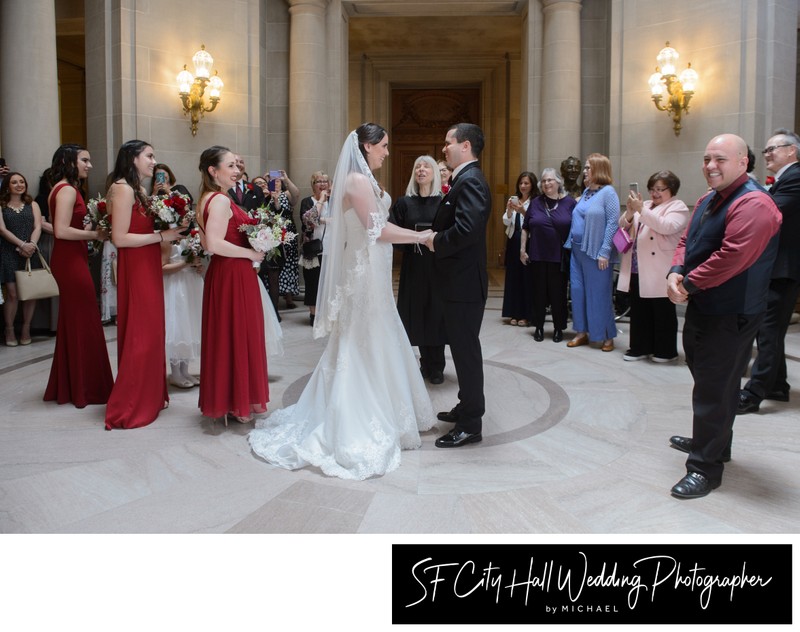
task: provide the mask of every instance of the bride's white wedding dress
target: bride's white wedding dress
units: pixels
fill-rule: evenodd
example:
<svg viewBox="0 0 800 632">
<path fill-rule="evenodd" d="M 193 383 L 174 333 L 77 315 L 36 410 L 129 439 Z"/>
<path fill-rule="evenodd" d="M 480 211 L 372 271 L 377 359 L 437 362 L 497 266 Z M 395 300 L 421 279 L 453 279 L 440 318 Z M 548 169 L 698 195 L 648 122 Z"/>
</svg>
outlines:
<svg viewBox="0 0 800 632">
<path fill-rule="evenodd" d="M 431 404 L 414 355 L 396 308 L 391 283 L 392 244 L 376 240 L 388 218 L 389 196 L 384 194 L 371 218 L 372 226 L 366 229 L 352 208 L 343 213 L 345 245 L 342 264 L 345 276 L 332 308 L 338 315 L 332 326 L 327 346 L 297 404 L 273 412 L 267 419 L 258 421 L 255 430 L 249 434 L 249 442 L 254 452 L 269 462 L 287 469 L 296 469 L 310 464 L 320 467 L 325 474 L 345 479 L 361 480 L 390 472 L 399 466 L 401 450 L 417 448 L 421 445 L 419 431 L 431 428 L 434 422 Z"/>
</svg>

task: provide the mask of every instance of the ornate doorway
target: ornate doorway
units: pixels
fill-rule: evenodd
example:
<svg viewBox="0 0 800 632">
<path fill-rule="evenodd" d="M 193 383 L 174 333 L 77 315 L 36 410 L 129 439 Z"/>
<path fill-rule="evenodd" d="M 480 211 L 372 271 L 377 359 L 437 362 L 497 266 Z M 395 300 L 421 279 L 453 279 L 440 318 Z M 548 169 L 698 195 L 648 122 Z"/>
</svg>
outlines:
<svg viewBox="0 0 800 632">
<path fill-rule="evenodd" d="M 421 155 L 429 155 L 438 161 L 442 159 L 442 149 L 447 131 L 452 124 L 460 122 L 480 123 L 480 87 L 465 87 L 464 88 L 412 89 L 400 88 L 392 89 L 391 105 L 392 121 L 390 136 L 390 149 L 392 154 L 391 193 L 395 198 L 404 195 L 413 167 L 415 159 Z"/>
</svg>

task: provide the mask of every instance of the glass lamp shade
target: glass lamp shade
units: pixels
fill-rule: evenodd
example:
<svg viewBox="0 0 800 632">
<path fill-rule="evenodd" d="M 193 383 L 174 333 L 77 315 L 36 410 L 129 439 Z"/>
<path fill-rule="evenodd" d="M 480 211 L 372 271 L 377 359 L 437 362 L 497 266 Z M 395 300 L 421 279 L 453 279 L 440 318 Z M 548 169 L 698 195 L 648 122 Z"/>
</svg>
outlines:
<svg viewBox="0 0 800 632">
<path fill-rule="evenodd" d="M 196 52 L 192 59 L 195 69 L 195 73 L 198 78 L 209 78 L 212 65 L 213 65 L 213 58 L 205 49 L 203 44 L 200 50 Z"/>
<path fill-rule="evenodd" d="M 177 76 L 177 81 L 179 88 L 179 93 L 189 93 L 194 79 L 193 75 L 186 69 L 186 65 L 184 68 Z"/>
<path fill-rule="evenodd" d="M 696 72 L 691 67 L 690 63 L 685 70 L 681 72 L 680 76 L 680 80 L 684 91 L 694 91 L 698 80 L 698 76 Z"/>
<path fill-rule="evenodd" d="M 209 84 L 209 94 L 210 98 L 220 98 L 221 89 L 223 88 L 224 84 L 217 74 L 211 77 Z"/>
<path fill-rule="evenodd" d="M 648 81 L 649 87 L 650 85 L 651 95 L 663 95 L 664 89 L 665 87 L 662 81 L 662 74 L 658 71 L 657 71 L 651 75 Z"/>
<path fill-rule="evenodd" d="M 668 42 L 666 42 L 666 46 L 660 52 L 657 57 L 657 60 L 663 74 L 666 75 L 674 75 L 677 62 L 679 57 L 679 53 L 675 49 L 670 47 Z"/>
</svg>

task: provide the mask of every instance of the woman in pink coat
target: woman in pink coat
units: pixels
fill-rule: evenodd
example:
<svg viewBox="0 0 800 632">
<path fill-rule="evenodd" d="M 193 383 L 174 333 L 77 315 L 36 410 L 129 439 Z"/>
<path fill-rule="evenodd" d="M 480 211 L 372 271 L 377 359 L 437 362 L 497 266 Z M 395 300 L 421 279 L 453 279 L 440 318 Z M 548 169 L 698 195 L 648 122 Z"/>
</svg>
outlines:
<svg viewBox="0 0 800 632">
<path fill-rule="evenodd" d="M 678 325 L 675 306 L 667 297 L 666 277 L 670 268 L 674 251 L 689 220 L 689 210 L 681 200 L 675 198 L 680 186 L 679 178 L 670 171 L 660 171 L 650 176 L 647 186 L 651 199 L 643 203 L 641 194 L 631 191 L 625 211 L 620 217 L 618 225 L 629 233 L 634 245 L 622 258 L 617 290 L 630 293 L 630 347 L 623 357 L 627 362 L 650 358 L 655 362 L 668 362 L 677 359 L 677 331 Z"/>
</svg>

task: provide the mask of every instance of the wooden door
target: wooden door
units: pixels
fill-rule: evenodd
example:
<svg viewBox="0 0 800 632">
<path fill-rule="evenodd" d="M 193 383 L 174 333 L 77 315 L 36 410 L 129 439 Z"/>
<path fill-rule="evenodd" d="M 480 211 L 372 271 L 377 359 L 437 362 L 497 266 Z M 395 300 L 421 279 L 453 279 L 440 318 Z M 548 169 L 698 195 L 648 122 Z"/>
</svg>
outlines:
<svg viewBox="0 0 800 632">
<path fill-rule="evenodd" d="M 392 90 L 392 124 L 390 134 L 390 145 L 392 169 L 390 187 L 390 193 L 394 199 L 404 194 L 412 173 L 414 162 L 420 155 L 429 155 L 438 161 L 442 159 L 442 150 L 446 134 L 451 125 L 462 122 L 480 123 L 480 88 L 474 87 L 444 89 L 414 88 L 398 88 Z"/>
</svg>

